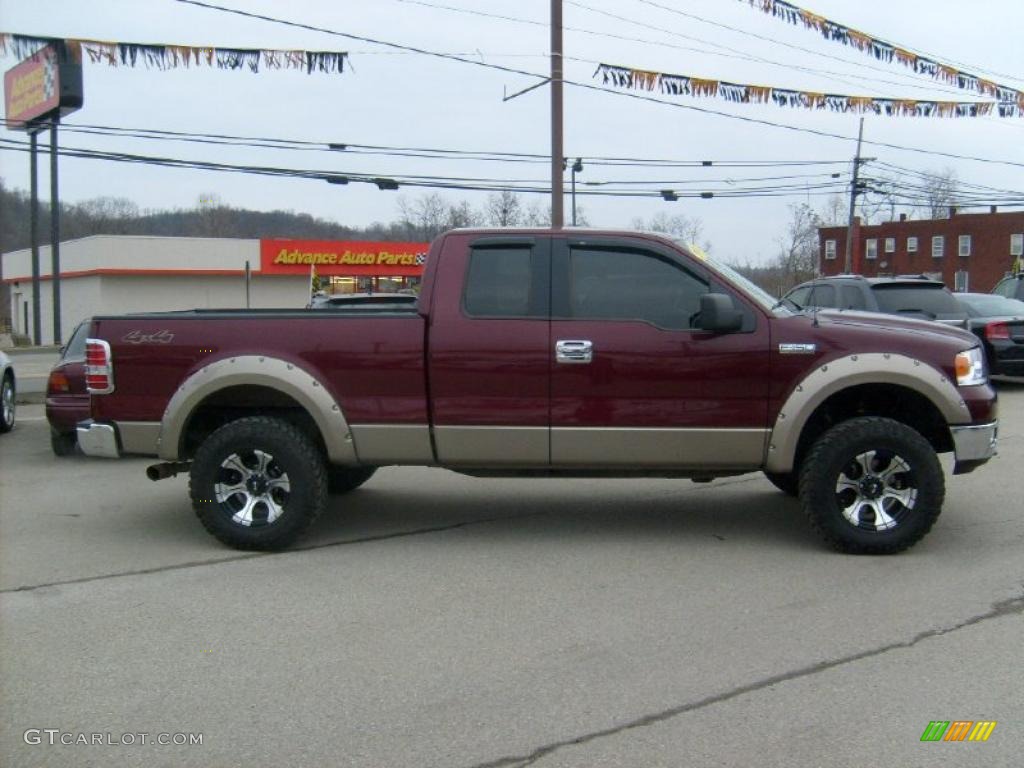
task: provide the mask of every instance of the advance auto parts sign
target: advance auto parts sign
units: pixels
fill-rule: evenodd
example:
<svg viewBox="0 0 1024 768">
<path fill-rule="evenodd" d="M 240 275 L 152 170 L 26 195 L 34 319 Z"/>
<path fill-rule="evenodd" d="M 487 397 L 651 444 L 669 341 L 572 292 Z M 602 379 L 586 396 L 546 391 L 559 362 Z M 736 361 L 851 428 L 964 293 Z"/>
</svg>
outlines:
<svg viewBox="0 0 1024 768">
<path fill-rule="evenodd" d="M 311 266 L 319 276 L 396 276 L 417 277 L 423 274 L 429 243 L 422 242 L 321 241 L 307 240 L 267 239 L 260 241 L 262 274 L 300 274 L 309 275 Z"/>
<path fill-rule="evenodd" d="M 65 115 L 81 107 L 83 100 L 80 49 L 67 49 L 58 41 L 40 49 L 4 74 L 5 114 L 8 128 L 19 130 L 31 129 L 30 123 L 59 115 Z"/>
</svg>

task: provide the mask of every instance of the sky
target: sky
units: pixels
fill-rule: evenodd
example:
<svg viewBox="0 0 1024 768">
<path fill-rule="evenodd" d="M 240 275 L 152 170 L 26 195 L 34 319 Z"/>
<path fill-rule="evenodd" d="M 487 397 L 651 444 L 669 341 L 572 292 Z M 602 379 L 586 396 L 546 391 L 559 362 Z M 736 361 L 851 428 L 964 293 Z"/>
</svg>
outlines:
<svg viewBox="0 0 1024 768">
<path fill-rule="evenodd" d="M 61 146 L 374 176 L 463 177 L 548 187 L 551 167 L 542 159 L 532 163 L 405 157 L 326 149 L 326 143 L 538 154 L 550 154 L 550 100 L 547 85 L 506 101 L 503 97 L 537 83 L 548 74 L 550 0 L 373 0 L 209 0 L 216 4 L 360 37 L 443 53 L 538 75 L 518 74 L 164 0 L 0 0 L 0 32 L 51 37 L 200 46 L 348 51 L 350 61 L 343 74 L 203 68 L 161 70 L 84 62 L 84 108 L 64 119 L 66 127 L 92 125 L 298 140 L 324 145 L 304 151 L 208 145 L 60 132 Z M 852 95 L 967 101 L 984 100 L 978 93 L 958 91 L 896 63 L 887 63 L 762 13 L 744 0 L 564 0 L 565 80 L 609 90 L 565 85 L 565 156 L 582 158 L 577 203 L 594 226 L 624 227 L 659 214 L 697 217 L 714 252 L 736 263 L 763 263 L 778 252 L 793 204 L 825 205 L 828 187 L 848 185 L 859 120 L 857 115 L 644 92 L 669 104 L 628 98 L 593 77 L 598 63 L 782 88 Z M 412 203 L 427 191 L 409 187 L 385 192 L 370 184 L 330 185 L 321 180 L 278 178 L 60 158 L 60 197 L 72 203 L 100 196 L 127 197 L 144 209 L 192 208 L 206 194 L 234 207 L 304 212 L 354 227 L 397 218 L 400 198 Z M 799 5 L 836 22 L 1017 89 L 1024 89 L 1024 3 L 1019 0 L 859 0 L 805 0 Z M 892 177 L 899 185 L 919 182 L 912 174 L 952 169 L 961 181 L 1012 192 L 1024 202 L 1024 117 L 918 118 L 868 115 L 864 123 L 865 175 Z M 742 189 L 787 184 L 785 196 L 663 200 L 656 190 Z M 28 156 L 0 150 L 0 177 L 8 187 L 29 188 Z M 601 166 L 599 158 L 752 163 L 763 167 Z M 483 207 L 487 192 L 440 191 L 449 202 Z M 646 197 L 589 196 L 588 191 L 648 189 Z M 40 172 L 41 196 L 49 197 L 46 158 Z M 0 128 L 0 139 L 24 140 L 25 134 Z M 523 195 L 523 202 L 549 203 L 543 195 Z M 5 72 L 18 62 L 10 55 L 0 58 Z M 769 161 L 814 165 L 761 165 Z"/>
</svg>

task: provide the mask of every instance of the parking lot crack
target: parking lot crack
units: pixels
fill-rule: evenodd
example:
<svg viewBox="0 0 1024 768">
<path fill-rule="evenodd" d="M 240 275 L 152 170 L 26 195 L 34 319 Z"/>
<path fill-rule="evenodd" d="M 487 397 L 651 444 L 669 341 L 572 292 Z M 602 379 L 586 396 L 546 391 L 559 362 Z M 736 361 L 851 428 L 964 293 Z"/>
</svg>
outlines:
<svg viewBox="0 0 1024 768">
<path fill-rule="evenodd" d="M 186 562 L 120 572 L 0 589 L 0 594 L 27 592 L 53 587 L 82 584 L 119 578 L 155 574 L 217 565 L 259 558 L 282 557 L 297 553 L 360 544 L 384 541 L 392 539 L 450 531 L 472 526 L 522 519 L 547 514 L 545 511 L 524 514 L 500 516 L 455 522 L 449 524 L 380 534 L 295 547 L 282 552 L 247 552 L 225 557 L 206 560 Z"/>
<path fill-rule="evenodd" d="M 924 630 L 908 640 L 895 642 L 882 646 L 771 676 L 695 701 L 636 718 L 625 723 L 547 744 L 521 756 L 508 756 L 475 765 L 470 768 L 523 768 L 534 764 L 563 748 L 584 744 L 639 728 L 664 722 L 679 716 L 791 681 L 811 676 L 856 662 L 900 650 L 912 648 L 922 642 L 939 637 L 991 620 L 1024 613 L 1024 593 L 1023 595 L 993 603 L 989 610 L 949 626 Z"/>
</svg>

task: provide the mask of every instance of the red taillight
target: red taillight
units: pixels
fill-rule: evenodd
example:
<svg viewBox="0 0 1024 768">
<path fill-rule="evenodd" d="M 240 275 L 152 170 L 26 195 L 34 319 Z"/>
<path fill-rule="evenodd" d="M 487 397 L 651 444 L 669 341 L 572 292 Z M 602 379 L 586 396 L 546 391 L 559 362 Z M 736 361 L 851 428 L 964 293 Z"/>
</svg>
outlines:
<svg viewBox="0 0 1024 768">
<path fill-rule="evenodd" d="M 1008 325 L 1004 322 L 992 322 L 985 325 L 985 337 L 989 340 L 1010 340 L 1010 334 Z"/>
<path fill-rule="evenodd" d="M 91 338 L 86 340 L 85 367 L 85 375 L 86 387 L 90 394 L 106 394 L 112 392 L 114 388 L 110 346 L 106 341 Z"/>
<path fill-rule="evenodd" d="M 47 391 L 52 394 L 67 393 L 70 391 L 70 384 L 67 377 L 62 371 L 55 370 L 50 373 L 48 382 Z"/>
</svg>

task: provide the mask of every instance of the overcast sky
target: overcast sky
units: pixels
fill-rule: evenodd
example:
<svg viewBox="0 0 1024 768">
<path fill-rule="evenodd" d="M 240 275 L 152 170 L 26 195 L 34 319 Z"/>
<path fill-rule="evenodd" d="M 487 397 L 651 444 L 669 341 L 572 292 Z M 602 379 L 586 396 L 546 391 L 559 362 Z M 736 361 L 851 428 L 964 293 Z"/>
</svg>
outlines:
<svg viewBox="0 0 1024 768">
<path fill-rule="evenodd" d="M 31 35 L 163 44 L 349 51 L 351 65 L 342 75 L 285 71 L 153 70 L 84 63 L 85 104 L 66 123 L 157 129 L 356 144 L 535 153 L 550 152 L 548 89 L 541 88 L 506 102 L 502 96 L 536 83 L 536 79 L 199 8 L 168 0 L 0 0 L 0 31 Z M 799 179 L 758 182 L 803 185 L 787 197 L 664 201 L 660 198 L 577 198 L 592 225 L 623 227 L 661 212 L 699 217 L 715 252 L 732 260 L 759 262 L 776 253 L 790 203 L 824 204 L 812 188 L 833 172 L 849 173 L 859 118 L 849 115 L 653 94 L 675 104 L 847 136 L 841 140 L 568 86 L 565 93 L 565 154 L 584 158 L 579 191 L 598 181 L 620 190 L 627 181 L 658 181 L 654 188 L 701 189 L 730 178 L 736 187 L 751 187 L 747 178 L 798 175 Z M 977 93 L 953 90 L 896 63 L 881 62 L 797 26 L 786 25 L 737 0 L 564 0 L 566 80 L 592 84 L 596 62 L 744 83 L 843 94 L 968 101 L 983 100 Z M 342 32 L 471 58 L 544 75 L 547 71 L 549 0 L 376 0 L 367 3 L 338 0 L 220 0 L 219 4 Z M 151 210 L 192 207 L 203 193 L 214 193 L 231 206 L 301 211 L 356 226 L 396 218 L 398 197 L 415 198 L 422 190 L 379 191 L 375 186 L 124 165 L 85 159 L 61 158 L 61 195 L 71 203 L 97 196 L 124 196 Z M 827 18 L 1012 87 L 1024 89 L 1024 3 L 1020 0 L 859 0 L 805 0 L 801 5 Z M 917 172 L 953 168 L 962 181 L 1008 190 L 1024 190 L 1024 117 L 953 119 L 869 116 L 864 127 L 866 140 L 1003 162 L 964 160 L 866 144 L 864 155 Z M 388 157 L 364 154 L 217 147 L 65 133 L 62 145 L 155 155 L 386 176 L 413 175 L 548 181 L 548 165 Z M 730 161 L 844 161 L 846 165 L 764 168 L 629 168 L 592 165 L 586 159 L 600 157 Z M 6 185 L 28 189 L 28 157 L 2 150 L 0 173 Z M 486 192 L 444 192 L 449 201 L 484 205 Z M 10 55 L 0 61 L 4 71 L 17 63 Z M 2 130 L 3 138 L 24 139 L 24 134 Z M 44 164 L 40 188 L 48 195 Z"/>
</svg>

